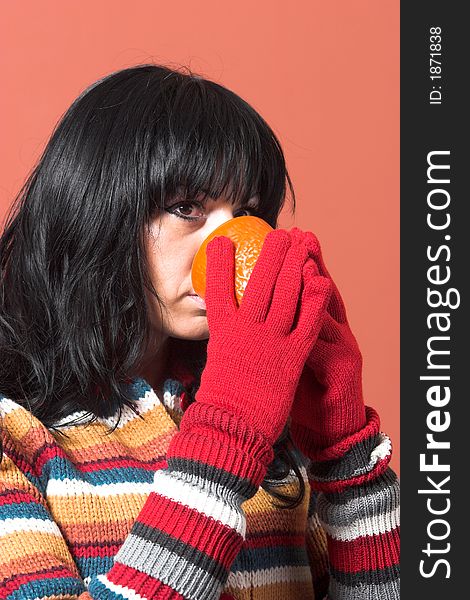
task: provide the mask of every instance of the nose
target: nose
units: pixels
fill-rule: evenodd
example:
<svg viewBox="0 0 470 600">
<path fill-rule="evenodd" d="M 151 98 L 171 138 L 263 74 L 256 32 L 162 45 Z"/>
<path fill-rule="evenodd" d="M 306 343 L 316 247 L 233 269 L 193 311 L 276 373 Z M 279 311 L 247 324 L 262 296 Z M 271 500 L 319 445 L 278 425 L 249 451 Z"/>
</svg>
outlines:
<svg viewBox="0 0 470 600">
<path fill-rule="evenodd" d="M 216 229 L 224 223 L 234 218 L 234 213 L 237 209 L 229 203 L 222 206 L 213 209 L 206 220 L 205 224 L 203 228 L 201 228 L 201 243 Z"/>
<path fill-rule="evenodd" d="M 216 208 L 211 211 L 204 224 L 205 225 L 198 230 L 195 240 L 194 252 L 191 259 L 191 265 L 194 260 L 195 255 L 207 237 L 220 226 L 224 223 L 234 218 L 234 212 L 236 212 L 236 208 L 228 203 L 224 205 Z"/>
</svg>

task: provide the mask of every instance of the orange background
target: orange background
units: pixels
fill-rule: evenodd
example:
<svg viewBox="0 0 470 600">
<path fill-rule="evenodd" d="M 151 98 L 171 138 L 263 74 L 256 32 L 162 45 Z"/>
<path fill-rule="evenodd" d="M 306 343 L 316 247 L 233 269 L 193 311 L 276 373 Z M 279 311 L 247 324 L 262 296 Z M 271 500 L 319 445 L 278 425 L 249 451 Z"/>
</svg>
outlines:
<svg viewBox="0 0 470 600">
<path fill-rule="evenodd" d="M 80 92 L 98 78 L 114 70 L 146 62 L 164 63 L 168 66 L 185 65 L 237 92 L 262 114 L 281 140 L 298 200 L 295 218 L 285 208 L 279 226 L 313 231 L 321 241 L 326 264 L 343 296 L 351 325 L 363 353 L 365 401 L 380 412 L 383 430 L 391 436 L 394 450 L 391 466 L 399 474 L 399 1 L 379 2 L 375 0 L 335 1 L 304 0 L 293 2 L 239 0 L 229 4 L 214 0 L 167 2 L 140 0 L 136 2 L 99 1 L 25 0 L 0 5 L 0 62 L 3 82 L 0 98 L 1 141 L 0 216 L 2 220 L 12 200 L 43 149 L 57 121 Z"/>
</svg>

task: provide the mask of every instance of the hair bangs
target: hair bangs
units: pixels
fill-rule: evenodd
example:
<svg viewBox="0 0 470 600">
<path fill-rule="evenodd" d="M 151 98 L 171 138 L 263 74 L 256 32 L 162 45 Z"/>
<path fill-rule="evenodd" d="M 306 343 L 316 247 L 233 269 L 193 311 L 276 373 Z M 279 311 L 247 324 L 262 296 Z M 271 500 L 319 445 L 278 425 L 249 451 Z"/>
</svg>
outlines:
<svg viewBox="0 0 470 600">
<path fill-rule="evenodd" d="M 213 82 L 186 76 L 184 84 L 179 83 L 166 110 L 166 114 L 159 121 L 156 141 L 152 158 L 151 181 L 153 205 L 149 211 L 153 214 L 175 199 L 199 199 L 224 197 L 233 204 L 245 206 L 250 198 L 257 196 L 256 214 L 275 227 L 285 200 L 287 179 L 295 206 L 295 197 L 280 144 L 270 127 L 246 102 L 232 92 Z"/>
</svg>

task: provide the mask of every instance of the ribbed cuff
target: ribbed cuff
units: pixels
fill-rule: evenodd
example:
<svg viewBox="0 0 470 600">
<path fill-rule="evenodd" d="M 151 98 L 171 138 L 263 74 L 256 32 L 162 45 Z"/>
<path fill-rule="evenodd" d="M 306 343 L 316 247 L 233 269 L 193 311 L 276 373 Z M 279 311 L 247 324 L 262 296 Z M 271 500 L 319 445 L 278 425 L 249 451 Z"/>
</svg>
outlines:
<svg viewBox="0 0 470 600">
<path fill-rule="evenodd" d="M 322 461 L 308 461 L 307 472 L 312 489 L 326 493 L 341 492 L 351 486 L 357 486 L 371 481 L 385 472 L 391 459 L 392 453 L 392 446 L 390 438 L 384 433 L 380 432 L 358 442 L 338 460 Z"/>
<path fill-rule="evenodd" d="M 264 479 L 269 465 L 274 457 L 273 447 L 261 434 L 250 427 L 242 418 L 214 405 L 196 401 L 186 410 L 180 424 L 180 430 L 171 440 L 166 456 L 169 469 L 176 471 L 190 471 L 195 478 L 200 477 L 221 484 L 247 499 L 251 498 L 256 492 Z"/>
<path fill-rule="evenodd" d="M 308 428 L 301 425 L 297 425 L 298 433 L 297 433 L 299 448 L 306 457 L 315 462 L 322 461 L 337 460 L 346 454 L 353 446 L 379 432 L 380 428 L 380 417 L 374 408 L 367 406 L 365 408 L 366 422 L 365 426 L 356 432 L 340 440 L 331 446 L 319 448 L 312 440 L 312 434 Z"/>
<path fill-rule="evenodd" d="M 225 514 L 214 514 L 214 503 L 206 494 L 206 502 L 194 507 L 184 505 L 164 496 L 156 476 L 155 485 L 156 490 L 144 506 L 132 528 L 130 534 L 115 557 L 115 565 L 108 575 L 109 580 L 125 581 L 126 586 L 148 597 L 146 593 L 165 595 L 171 593 L 168 597 L 177 598 L 177 593 L 186 598 L 196 597 L 218 598 L 228 576 L 231 566 L 242 546 L 246 525 L 243 511 L 236 517 L 236 523 L 232 523 L 234 510 L 226 506 Z M 170 495 L 174 495 L 174 486 L 170 491 Z M 120 564 L 125 565 L 128 569 L 121 568 Z"/>
<path fill-rule="evenodd" d="M 398 478 L 391 468 L 387 468 L 385 472 L 366 484 L 352 486 L 342 492 L 320 494 L 316 508 L 318 517 L 328 539 L 328 550 L 331 598 L 355 598 L 355 592 L 360 589 L 363 598 L 383 598 L 396 600 L 399 596 L 400 526 L 400 492 Z"/>
</svg>

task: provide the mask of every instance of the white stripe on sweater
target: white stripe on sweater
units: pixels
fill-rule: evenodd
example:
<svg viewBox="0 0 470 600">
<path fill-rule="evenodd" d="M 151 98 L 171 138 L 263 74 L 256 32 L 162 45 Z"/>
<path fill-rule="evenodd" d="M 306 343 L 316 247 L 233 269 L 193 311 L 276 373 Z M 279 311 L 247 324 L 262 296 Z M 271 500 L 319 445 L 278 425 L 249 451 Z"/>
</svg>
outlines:
<svg viewBox="0 0 470 600">
<path fill-rule="evenodd" d="M 82 480 L 65 478 L 67 479 L 50 479 L 47 484 L 46 492 L 47 496 L 66 497 L 73 497 L 79 495 L 93 495 L 95 496 L 108 497 L 135 494 L 147 495 L 153 490 L 153 483 L 137 482 L 122 482 L 96 485 Z"/>
<path fill-rule="evenodd" d="M 23 408 L 21 406 L 12 400 L 6 397 L 3 397 L 0 401 L 0 415 L 4 416 L 10 413 L 19 408 Z"/>
<path fill-rule="evenodd" d="M 216 494 L 208 491 L 209 484 L 204 480 L 200 480 L 205 487 L 186 481 L 187 474 L 172 472 L 163 469 L 155 472 L 153 491 L 171 500 L 193 509 L 206 516 L 210 517 L 235 530 L 245 539 L 246 531 L 246 517 L 244 511 L 236 504 L 234 500 L 230 501 L 234 494 L 222 486 L 218 486 L 220 493 Z"/>
<path fill-rule="evenodd" d="M 209 600 L 220 598 L 221 585 L 219 580 L 210 573 L 196 565 L 191 558 L 191 547 L 187 546 L 188 556 L 183 556 L 171 551 L 155 542 L 149 542 L 130 533 L 127 539 L 114 558 L 114 562 L 119 562 L 157 579 L 182 595 L 187 600 L 199 600 L 203 598 Z M 101 578 L 102 583 L 106 582 Z"/>
<path fill-rule="evenodd" d="M 150 389 L 145 392 L 144 396 L 134 400 L 133 404 L 141 416 L 153 409 L 158 405 L 163 405 L 153 389 Z M 68 416 L 53 423 L 54 427 L 66 430 L 73 428 L 81 424 L 80 421 L 84 419 L 88 420 L 90 415 L 87 411 L 78 411 Z M 116 429 L 121 429 L 129 423 L 139 418 L 132 409 L 125 405 L 122 408 L 121 417 Z M 107 418 L 98 417 L 94 422 L 105 424 L 108 428 L 115 426 L 118 416 L 118 412 L 117 414 Z M 74 421 L 79 419 L 78 423 L 67 425 L 70 421 Z"/>
<path fill-rule="evenodd" d="M 329 525 L 322 521 L 321 522 L 324 529 L 332 538 L 342 541 L 351 541 L 363 536 L 371 536 L 391 531 L 400 525 L 400 506 L 397 506 L 394 510 L 364 519 L 358 519 L 345 526 L 339 526 Z"/>
<path fill-rule="evenodd" d="M 392 446 L 390 438 L 384 433 L 380 432 L 379 438 L 380 440 L 379 444 L 372 450 L 367 470 L 370 471 L 375 464 L 380 460 L 385 458 L 391 454 L 392 450 Z"/>
<path fill-rule="evenodd" d="M 148 600 L 146 596 L 142 596 L 133 590 L 131 588 L 110 582 L 106 576 L 107 575 L 97 575 L 97 579 L 106 587 L 117 595 L 121 595 L 125 598 L 131 600 Z"/>
<path fill-rule="evenodd" d="M 312 582 L 312 575 L 309 566 L 285 566 L 266 569 L 262 569 L 254 571 L 240 571 L 230 572 L 227 582 L 227 586 L 244 589 L 249 589 L 256 587 L 282 583 L 287 582 Z"/>
<path fill-rule="evenodd" d="M 28 531 L 38 533 L 46 533 L 54 535 L 58 537 L 62 537 L 61 531 L 56 523 L 50 520 L 46 520 L 35 518 L 21 517 L 19 518 L 10 518 L 0 521 L 1 526 L 0 529 L 0 538 L 17 532 L 24 532 Z"/>
<path fill-rule="evenodd" d="M 369 584 L 353 585 L 349 586 L 336 581 L 333 576 L 331 577 L 329 587 L 329 598 L 336 600 L 369 600 L 373 599 L 388 600 L 394 600 L 400 597 L 400 578 L 381 584 Z"/>
</svg>

